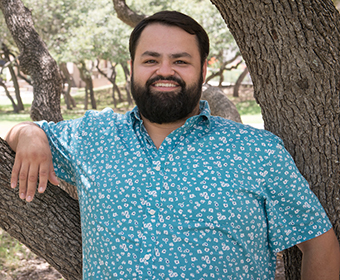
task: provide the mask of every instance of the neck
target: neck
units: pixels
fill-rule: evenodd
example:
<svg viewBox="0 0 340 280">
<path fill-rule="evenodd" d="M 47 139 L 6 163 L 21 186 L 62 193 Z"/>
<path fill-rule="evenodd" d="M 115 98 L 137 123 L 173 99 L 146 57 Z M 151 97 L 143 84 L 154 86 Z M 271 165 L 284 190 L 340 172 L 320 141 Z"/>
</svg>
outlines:
<svg viewBox="0 0 340 280">
<path fill-rule="evenodd" d="M 159 148 L 166 137 L 172 132 L 180 127 L 185 123 L 187 119 L 195 115 L 199 115 L 199 103 L 192 112 L 192 113 L 183 119 L 177 121 L 172 123 L 166 123 L 162 124 L 154 123 L 150 121 L 142 116 L 143 122 L 146 129 L 150 137 L 158 150 Z"/>
</svg>

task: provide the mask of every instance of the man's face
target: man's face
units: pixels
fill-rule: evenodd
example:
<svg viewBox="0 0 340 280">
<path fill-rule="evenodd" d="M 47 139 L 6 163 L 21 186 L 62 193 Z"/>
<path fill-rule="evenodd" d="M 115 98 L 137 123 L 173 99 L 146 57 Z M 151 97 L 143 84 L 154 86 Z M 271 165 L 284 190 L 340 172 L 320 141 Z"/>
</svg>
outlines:
<svg viewBox="0 0 340 280">
<path fill-rule="evenodd" d="M 142 116 L 154 123 L 169 123 L 184 119 L 194 114 L 198 113 L 199 100 L 201 95 L 201 88 L 206 72 L 206 62 L 202 68 L 198 44 L 195 35 L 192 35 L 177 27 L 168 26 L 159 24 L 151 24 L 144 29 L 139 39 L 135 54 L 135 60 L 131 66 L 132 72 L 132 94 L 139 109 Z"/>
</svg>

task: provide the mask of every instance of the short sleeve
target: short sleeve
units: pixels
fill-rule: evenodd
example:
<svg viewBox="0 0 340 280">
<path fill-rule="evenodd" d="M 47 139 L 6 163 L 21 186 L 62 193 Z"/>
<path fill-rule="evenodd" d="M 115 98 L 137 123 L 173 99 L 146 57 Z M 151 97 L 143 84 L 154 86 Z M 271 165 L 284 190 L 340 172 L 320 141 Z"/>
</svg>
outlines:
<svg viewBox="0 0 340 280">
<path fill-rule="evenodd" d="M 268 156 L 266 166 L 262 173 L 264 178 L 267 216 L 269 241 L 269 245 L 274 252 L 280 251 L 318 236 L 328 231 L 332 226 L 325 212 L 318 199 L 310 189 L 308 183 L 298 170 L 291 156 L 285 149 L 281 143 L 277 142 L 275 147 L 266 151 Z"/>
<path fill-rule="evenodd" d="M 79 126 L 81 122 L 81 118 L 76 120 L 62 121 L 57 123 L 42 121 L 35 123 L 43 129 L 47 136 L 51 149 L 54 167 L 57 177 L 62 179 L 71 184 L 76 185 L 75 170 L 75 156 L 77 153 L 77 148 L 78 142 L 81 137 L 81 134 L 79 134 Z"/>
</svg>

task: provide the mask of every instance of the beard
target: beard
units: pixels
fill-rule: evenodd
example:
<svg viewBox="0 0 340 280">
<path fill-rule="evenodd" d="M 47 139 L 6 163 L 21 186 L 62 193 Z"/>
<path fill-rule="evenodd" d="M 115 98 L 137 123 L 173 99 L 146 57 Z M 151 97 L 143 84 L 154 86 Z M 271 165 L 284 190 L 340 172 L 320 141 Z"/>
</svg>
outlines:
<svg viewBox="0 0 340 280">
<path fill-rule="evenodd" d="M 174 77 L 167 77 L 157 76 L 147 81 L 144 87 L 137 84 L 134 80 L 133 74 L 131 78 L 131 92 L 133 97 L 140 112 L 140 114 L 151 122 L 159 124 L 168 123 L 172 123 L 185 118 L 193 112 L 201 98 L 202 90 L 203 77 L 201 72 L 200 79 L 190 87 L 187 87 L 185 82 L 181 79 Z M 180 86 L 180 90 L 170 92 L 154 91 L 151 90 L 151 85 L 158 80 L 162 80 L 175 81 Z"/>
</svg>

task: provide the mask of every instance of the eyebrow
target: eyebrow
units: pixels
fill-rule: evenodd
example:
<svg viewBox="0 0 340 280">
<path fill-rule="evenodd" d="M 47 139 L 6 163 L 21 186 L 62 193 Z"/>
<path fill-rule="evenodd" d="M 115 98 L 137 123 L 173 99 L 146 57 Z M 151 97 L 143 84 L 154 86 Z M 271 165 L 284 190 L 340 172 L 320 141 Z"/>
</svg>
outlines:
<svg viewBox="0 0 340 280">
<path fill-rule="evenodd" d="M 182 53 L 177 53 L 169 55 L 171 56 L 169 57 L 174 58 L 189 57 L 191 58 L 192 57 L 189 53 L 185 52 L 180 52 Z M 160 53 L 151 51 L 146 51 L 140 56 L 144 57 L 142 56 L 160 57 L 161 55 Z"/>
</svg>

